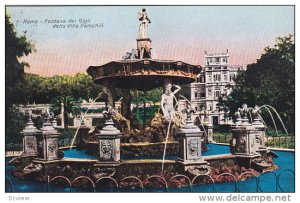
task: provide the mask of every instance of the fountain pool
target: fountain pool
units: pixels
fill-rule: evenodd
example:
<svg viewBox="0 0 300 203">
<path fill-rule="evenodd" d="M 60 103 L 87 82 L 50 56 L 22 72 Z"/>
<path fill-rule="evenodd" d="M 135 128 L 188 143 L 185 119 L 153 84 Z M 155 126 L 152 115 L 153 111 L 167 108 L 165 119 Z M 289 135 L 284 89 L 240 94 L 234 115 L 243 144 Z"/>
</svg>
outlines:
<svg viewBox="0 0 300 203">
<path fill-rule="evenodd" d="M 196 185 L 192 185 L 192 192 L 199 192 L 256 192 L 258 189 L 258 192 L 295 192 L 294 173 L 293 173 L 295 166 L 295 152 L 272 150 L 280 156 L 274 159 L 275 163 L 278 167 L 278 169 L 272 172 L 263 173 L 257 178 L 250 178 L 243 181 L 218 183 L 214 184 Z M 99 190 L 89 190 L 72 187 L 73 188 L 53 185 L 50 186 L 44 182 L 43 183 L 34 181 L 20 180 L 12 175 L 12 170 L 16 167 L 8 163 L 13 158 L 6 158 L 5 161 L 6 182 L 5 191 L 8 192 L 78 192 L 78 191 L 82 192 L 101 191 Z M 133 188 L 125 190 L 118 190 L 121 192 L 168 192 L 191 192 L 191 187 L 186 187 L 173 188 L 171 187 L 167 190 L 157 188 L 147 189 L 141 189 Z M 209 145 L 210 150 L 203 153 L 203 156 L 208 157 L 217 154 L 229 154 L 229 146 L 224 145 L 210 144 Z M 73 149 L 71 150 L 65 150 L 65 158 L 90 159 L 95 159 L 95 156 L 86 154 L 84 150 Z M 161 158 L 161 157 L 138 157 L 135 159 L 150 159 Z M 114 188 L 109 188 L 104 192 L 114 192 L 119 191 Z M 165 160 L 174 160 L 176 156 L 167 156 Z M 133 157 L 129 158 L 133 160 Z"/>
</svg>

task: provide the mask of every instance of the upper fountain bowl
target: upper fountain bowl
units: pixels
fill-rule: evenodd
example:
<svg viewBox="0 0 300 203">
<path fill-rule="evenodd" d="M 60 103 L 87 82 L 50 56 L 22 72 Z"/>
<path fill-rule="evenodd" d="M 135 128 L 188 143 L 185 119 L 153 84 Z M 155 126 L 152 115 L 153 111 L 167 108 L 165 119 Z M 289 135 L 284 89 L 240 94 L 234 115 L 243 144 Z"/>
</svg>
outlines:
<svg viewBox="0 0 300 203">
<path fill-rule="evenodd" d="M 87 70 L 88 74 L 91 75 L 95 83 L 102 84 L 107 82 L 114 87 L 119 88 L 134 89 L 146 91 L 159 87 L 162 87 L 165 79 L 169 79 L 175 84 L 182 85 L 191 83 L 196 81 L 196 76 L 201 72 L 201 67 L 185 63 L 180 61 L 166 60 L 144 59 L 133 59 L 127 60 L 113 61 L 103 65 L 99 66 L 90 66 Z"/>
</svg>

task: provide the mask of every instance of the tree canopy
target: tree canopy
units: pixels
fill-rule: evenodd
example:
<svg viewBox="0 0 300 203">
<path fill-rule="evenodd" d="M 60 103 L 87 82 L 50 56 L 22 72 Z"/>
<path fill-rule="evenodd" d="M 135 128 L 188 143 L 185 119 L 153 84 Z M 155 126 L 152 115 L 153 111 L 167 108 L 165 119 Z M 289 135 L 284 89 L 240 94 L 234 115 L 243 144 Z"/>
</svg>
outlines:
<svg viewBox="0 0 300 203">
<path fill-rule="evenodd" d="M 96 98 L 98 94 L 102 91 L 101 87 L 93 82 L 92 78 L 88 75 L 83 73 L 79 73 L 74 76 L 67 75 L 48 77 L 44 77 L 32 74 L 25 74 L 25 78 L 26 84 L 24 87 L 26 94 L 26 98 L 28 102 L 33 103 L 33 102 L 38 103 L 50 103 L 54 98 L 70 96 L 77 100 L 79 99 L 83 99 L 87 100 Z"/>
<path fill-rule="evenodd" d="M 276 38 L 276 43 L 274 47 L 266 47 L 263 53 L 256 63 L 250 64 L 247 67 L 246 71 L 240 71 L 235 80 L 236 84 L 233 89 L 230 95 L 219 99 L 219 104 L 221 108 L 229 107 L 231 116 L 233 116 L 234 112 L 244 103 L 246 103 L 253 108 L 256 105 L 260 106 L 265 105 L 271 105 L 277 110 L 290 131 L 294 132 L 295 112 L 295 47 L 293 34 L 283 37 Z"/>
<path fill-rule="evenodd" d="M 34 50 L 34 46 L 31 42 L 27 40 L 25 32 L 20 36 L 17 35 L 14 25 L 10 21 L 10 17 L 5 13 L 5 93 L 6 111 L 14 104 L 16 104 L 24 102 L 24 96 L 22 93 L 17 91 L 24 85 L 24 67 L 29 65 L 27 63 L 19 61 L 21 57 L 29 54 Z"/>
</svg>

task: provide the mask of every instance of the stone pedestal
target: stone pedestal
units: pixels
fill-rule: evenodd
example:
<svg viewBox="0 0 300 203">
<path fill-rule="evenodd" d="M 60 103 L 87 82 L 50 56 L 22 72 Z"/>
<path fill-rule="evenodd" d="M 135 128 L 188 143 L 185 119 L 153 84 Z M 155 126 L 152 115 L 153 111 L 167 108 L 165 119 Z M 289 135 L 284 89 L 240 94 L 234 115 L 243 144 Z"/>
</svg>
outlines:
<svg viewBox="0 0 300 203">
<path fill-rule="evenodd" d="M 252 125 L 254 126 L 256 132 L 256 136 L 257 142 L 259 142 L 260 145 L 259 148 L 264 149 L 266 149 L 266 144 L 265 146 L 266 140 L 266 133 L 265 135 L 266 128 L 265 126 L 259 118 L 254 118 Z"/>
<path fill-rule="evenodd" d="M 22 157 L 35 157 L 38 155 L 38 151 L 37 136 L 41 135 L 41 131 L 37 129 L 31 119 L 30 118 L 26 126 L 22 132 L 21 133 L 23 136 L 23 150 Z"/>
<path fill-rule="evenodd" d="M 97 136 L 98 137 L 99 149 L 99 162 L 102 163 L 111 164 L 115 164 L 120 162 L 120 138 L 122 134 L 121 134 L 119 130 L 115 127 L 112 119 L 110 119 L 106 121 L 105 126 L 99 133 Z"/>
<path fill-rule="evenodd" d="M 204 132 L 199 129 L 191 120 L 187 120 L 185 126 L 177 131 L 176 134 L 177 138 L 178 136 L 179 144 L 179 152 L 178 156 L 177 161 L 179 165 L 183 166 L 184 171 L 196 166 L 207 165 L 207 161 L 206 163 L 201 156 L 201 137 Z"/>
<path fill-rule="evenodd" d="M 212 143 L 213 141 L 213 125 L 210 123 L 209 123 L 205 125 L 208 138 L 207 136 L 207 139 L 208 143 Z"/>
<path fill-rule="evenodd" d="M 141 38 L 137 39 L 137 46 L 138 54 L 138 58 L 142 59 L 145 58 L 151 58 L 151 42 L 150 38 Z"/>
<path fill-rule="evenodd" d="M 42 129 L 41 130 L 41 134 L 42 135 L 38 136 L 38 158 L 48 161 L 60 159 L 59 155 L 58 142 L 58 138 L 60 135 L 52 126 L 49 120 L 47 120 L 44 124 Z"/>
<path fill-rule="evenodd" d="M 231 144 L 233 154 L 237 154 L 250 155 L 257 154 L 257 150 L 259 146 L 257 142 L 256 141 L 256 134 L 255 127 L 254 127 L 250 124 L 248 125 L 233 125 L 232 128 L 233 137 L 232 142 L 232 146 Z"/>
</svg>

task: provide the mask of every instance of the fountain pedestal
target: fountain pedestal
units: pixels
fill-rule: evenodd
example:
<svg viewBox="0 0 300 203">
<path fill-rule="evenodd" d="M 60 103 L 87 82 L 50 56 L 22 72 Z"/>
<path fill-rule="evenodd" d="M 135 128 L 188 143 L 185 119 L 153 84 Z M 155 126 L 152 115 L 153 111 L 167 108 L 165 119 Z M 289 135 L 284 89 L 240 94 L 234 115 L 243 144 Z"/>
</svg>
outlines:
<svg viewBox="0 0 300 203">
<path fill-rule="evenodd" d="M 37 129 L 34 125 L 34 124 L 30 118 L 26 126 L 22 132 L 21 133 L 23 136 L 23 150 L 22 157 L 36 157 L 38 154 L 37 135 L 38 137 L 41 133 L 41 131 Z"/>
<path fill-rule="evenodd" d="M 265 144 L 266 142 L 266 133 L 265 135 L 266 128 L 264 124 L 262 122 L 260 118 L 257 117 L 253 119 L 253 123 L 252 124 L 255 128 L 256 134 L 256 138 L 257 138 L 260 145 L 259 148 L 262 149 L 267 149 Z"/>
<path fill-rule="evenodd" d="M 38 156 L 37 158 L 48 161 L 57 160 L 61 158 L 59 154 L 58 138 L 60 135 L 52 126 L 49 120 L 47 120 L 44 124 L 42 130 L 41 128 L 41 133 L 39 137 L 38 135 Z"/>
<path fill-rule="evenodd" d="M 193 123 L 190 119 L 187 119 L 186 124 L 183 128 L 179 129 L 176 133 L 177 138 L 178 136 L 179 144 L 179 152 L 177 160 L 178 164 L 183 167 L 184 171 L 186 171 L 195 167 L 203 166 L 203 165 L 207 166 L 207 162 L 201 157 L 201 137 L 204 132 L 202 131 L 195 125 Z"/>
<path fill-rule="evenodd" d="M 138 58 L 142 59 L 145 58 L 151 58 L 151 42 L 150 38 L 141 38 L 137 39 L 137 46 L 138 54 Z"/>
<path fill-rule="evenodd" d="M 206 124 L 205 126 L 207 134 L 207 139 L 208 143 L 212 143 L 213 141 L 213 125 L 210 123 Z"/>
<path fill-rule="evenodd" d="M 99 163 L 110 164 L 118 164 L 120 161 L 120 138 L 122 135 L 119 130 L 115 127 L 112 119 L 110 119 L 106 121 L 105 126 L 99 133 L 97 136 L 98 137 L 99 149 Z"/>
<path fill-rule="evenodd" d="M 231 148 L 231 152 L 235 155 L 237 159 L 239 164 L 248 167 L 250 167 L 252 163 L 256 163 L 256 165 L 260 165 L 262 167 L 266 167 L 271 164 L 264 162 L 262 162 L 262 158 L 267 158 L 267 154 L 269 151 L 265 146 L 265 127 L 258 116 L 257 110 L 255 109 L 251 112 L 254 116 L 253 122 L 250 124 L 248 117 L 249 110 L 244 103 L 243 108 L 239 109 L 236 113 L 237 118 L 235 124 L 232 125 L 232 133 Z"/>
</svg>

